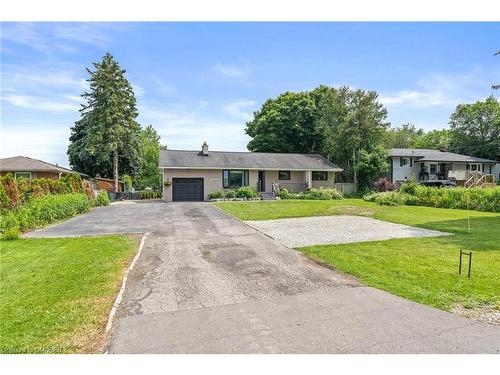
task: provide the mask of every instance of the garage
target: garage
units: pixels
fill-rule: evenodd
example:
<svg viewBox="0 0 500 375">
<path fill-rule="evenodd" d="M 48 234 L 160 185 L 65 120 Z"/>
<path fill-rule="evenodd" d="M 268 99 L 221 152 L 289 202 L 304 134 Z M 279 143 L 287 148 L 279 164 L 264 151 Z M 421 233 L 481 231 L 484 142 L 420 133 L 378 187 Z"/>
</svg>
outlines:
<svg viewBox="0 0 500 375">
<path fill-rule="evenodd" d="M 203 201 L 204 197 L 203 185 L 204 181 L 203 178 L 173 178 L 172 183 L 173 190 L 172 191 L 173 194 L 172 199 L 174 202 Z"/>
</svg>

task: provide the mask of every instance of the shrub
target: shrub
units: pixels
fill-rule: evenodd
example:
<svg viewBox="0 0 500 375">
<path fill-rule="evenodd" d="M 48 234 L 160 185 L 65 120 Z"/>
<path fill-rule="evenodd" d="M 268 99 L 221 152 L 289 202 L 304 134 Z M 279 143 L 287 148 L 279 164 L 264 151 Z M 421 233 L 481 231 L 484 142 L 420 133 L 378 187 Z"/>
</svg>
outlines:
<svg viewBox="0 0 500 375">
<path fill-rule="evenodd" d="M 330 200 L 343 199 L 343 197 L 342 193 L 341 193 L 335 189 L 331 188 L 323 188 L 315 189 L 317 188 L 312 188 L 306 193 L 307 197 L 306 199 L 321 200 Z"/>
<path fill-rule="evenodd" d="M 19 202 L 19 192 L 16 181 L 12 175 L 11 173 L 7 173 L 4 177 L 1 178 L 1 182 L 3 186 L 5 192 L 9 199 L 10 204 L 10 208 L 13 208 L 17 206 Z"/>
<path fill-rule="evenodd" d="M 18 188 L 19 194 L 20 204 L 24 204 L 30 199 L 32 192 L 31 182 L 32 180 L 25 178 L 20 178 L 16 180 Z"/>
<path fill-rule="evenodd" d="M 162 198 L 162 193 L 163 192 L 159 191 L 144 190 L 139 192 L 139 199 L 158 199 Z"/>
<path fill-rule="evenodd" d="M 397 186 L 391 182 L 385 177 L 380 177 L 374 184 L 374 190 L 377 192 L 393 191 L 397 189 Z"/>
<path fill-rule="evenodd" d="M 235 198 L 236 196 L 236 192 L 233 190 L 228 190 L 224 192 L 224 198 Z"/>
<path fill-rule="evenodd" d="M 84 179 L 82 183 L 84 191 L 87 197 L 90 202 L 94 202 L 94 200 L 96 196 L 94 190 L 93 184 L 89 181 Z"/>
<path fill-rule="evenodd" d="M 216 191 L 208 194 L 208 198 L 211 199 L 219 199 L 224 198 L 225 195 L 224 191 L 220 190 L 221 191 Z"/>
<path fill-rule="evenodd" d="M 4 240 L 10 240 L 17 239 L 19 235 L 19 224 L 18 220 L 16 216 L 13 212 L 5 212 L 0 215 L 0 238 Z"/>
<path fill-rule="evenodd" d="M 255 198 L 259 196 L 259 194 L 251 188 L 248 186 L 242 186 L 235 191 L 235 196 L 238 198 Z"/>
<path fill-rule="evenodd" d="M 417 183 L 415 176 L 411 176 L 409 180 L 406 182 L 405 182 L 400 186 L 399 191 L 402 193 L 414 195 L 416 194 L 416 191 L 419 186 Z"/>
<path fill-rule="evenodd" d="M 9 208 L 10 206 L 11 205 L 9 196 L 5 193 L 5 190 L 2 183 L 0 183 L 0 210 Z"/>
<path fill-rule="evenodd" d="M 69 190 L 68 192 L 80 193 L 83 192 L 82 178 L 81 177 L 78 173 L 70 173 L 72 174 L 68 174 L 61 178 L 61 182 L 67 184 Z"/>
<path fill-rule="evenodd" d="M 287 189 L 282 189 L 277 195 L 282 199 L 299 199 L 322 200 L 328 200 L 343 199 L 343 195 L 335 189 L 329 188 L 311 188 L 308 192 L 302 193 L 290 193 Z"/>
<path fill-rule="evenodd" d="M 72 217 L 90 210 L 90 204 L 85 194 L 81 193 L 69 193 L 71 194 L 49 195 L 31 199 L 25 206 L 13 211 L 19 223 L 19 228 L 23 231 L 50 224 L 54 222 Z"/>
<path fill-rule="evenodd" d="M 405 189 L 401 189 L 397 192 L 391 192 L 373 193 L 365 195 L 362 199 L 384 205 L 397 205 L 402 204 L 427 206 L 441 208 L 466 209 L 468 208 L 474 210 L 493 212 L 500 212 L 500 187 L 492 188 L 443 188 L 420 186 L 416 186 L 413 194 L 405 193 Z"/>
<path fill-rule="evenodd" d="M 131 177 L 129 175 L 125 175 L 121 177 L 124 184 L 125 190 L 126 192 L 130 192 L 131 191 L 133 182 Z"/>
<path fill-rule="evenodd" d="M 109 197 L 107 191 L 105 190 L 100 190 L 95 199 L 94 204 L 96 206 L 108 206 L 110 203 Z"/>
<path fill-rule="evenodd" d="M 291 197 L 295 194 L 290 193 L 287 189 L 281 189 L 278 194 L 278 197 L 280 197 L 280 199 L 295 199 Z"/>
<path fill-rule="evenodd" d="M 362 198 L 366 201 L 376 202 L 381 205 L 395 206 L 400 205 L 415 205 L 419 202 L 416 197 L 409 194 L 399 192 L 395 191 L 390 191 L 386 192 L 382 192 L 378 193 L 375 192 L 367 194 Z"/>
</svg>

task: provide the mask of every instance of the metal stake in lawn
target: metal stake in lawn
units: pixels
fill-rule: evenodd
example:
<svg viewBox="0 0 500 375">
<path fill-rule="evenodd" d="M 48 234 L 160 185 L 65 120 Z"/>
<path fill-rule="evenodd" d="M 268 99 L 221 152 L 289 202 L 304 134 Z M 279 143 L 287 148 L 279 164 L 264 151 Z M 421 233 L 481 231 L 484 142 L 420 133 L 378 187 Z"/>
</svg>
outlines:
<svg viewBox="0 0 500 375">
<path fill-rule="evenodd" d="M 467 253 L 468 252 L 464 252 L 461 248 L 460 250 L 459 265 L 459 274 L 461 274 L 462 268 L 462 255 L 468 256 L 469 257 L 468 272 L 468 278 L 470 278 L 471 274 L 472 253 L 471 251 Z"/>
</svg>

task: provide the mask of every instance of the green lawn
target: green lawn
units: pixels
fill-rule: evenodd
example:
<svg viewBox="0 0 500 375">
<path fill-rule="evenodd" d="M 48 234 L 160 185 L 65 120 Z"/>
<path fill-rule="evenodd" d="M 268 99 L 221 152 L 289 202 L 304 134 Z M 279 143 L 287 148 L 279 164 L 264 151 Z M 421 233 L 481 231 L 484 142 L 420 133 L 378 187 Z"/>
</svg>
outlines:
<svg viewBox="0 0 500 375">
<path fill-rule="evenodd" d="M 347 199 L 337 201 L 278 201 L 257 203 L 221 202 L 217 206 L 244 220 L 261 220 L 293 217 L 346 214 L 368 216 L 387 221 L 454 233 L 453 236 L 426 238 L 397 239 L 350 244 L 314 246 L 298 249 L 309 256 L 323 261 L 340 270 L 357 276 L 364 283 L 416 301 L 447 310 L 460 306 L 470 308 L 485 306 L 494 309 L 500 309 L 500 214 L 470 211 L 471 234 L 467 229 L 467 210 L 444 209 L 416 206 L 382 206 L 359 199 Z M 459 248 L 473 252 L 472 278 L 468 278 L 457 274 Z"/>
<path fill-rule="evenodd" d="M 132 237 L 108 236 L 104 237 L 92 237 L 49 239 L 23 239 L 12 241 L 0 241 L 0 317 L 0 353 L 44 353 L 99 352 L 105 340 L 104 328 L 110 310 L 122 281 L 123 273 L 137 249 L 137 241 Z"/>
</svg>

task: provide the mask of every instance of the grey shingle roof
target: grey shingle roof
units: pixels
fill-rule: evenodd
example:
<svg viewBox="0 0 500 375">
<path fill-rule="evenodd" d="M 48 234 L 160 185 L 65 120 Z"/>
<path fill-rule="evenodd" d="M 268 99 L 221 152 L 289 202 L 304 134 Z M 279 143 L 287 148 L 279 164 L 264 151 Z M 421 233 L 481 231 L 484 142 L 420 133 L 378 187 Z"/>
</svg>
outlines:
<svg viewBox="0 0 500 375">
<path fill-rule="evenodd" d="M 39 160 L 23 156 L 12 157 L 4 158 L 0 159 L 0 171 L 5 172 L 32 172 L 45 172 L 70 173 L 74 172 L 70 169 Z"/>
<path fill-rule="evenodd" d="M 497 161 L 486 159 L 465 155 L 442 151 L 434 149 L 420 149 L 398 148 L 394 148 L 389 151 L 389 155 L 392 157 L 414 157 L 419 158 L 418 161 L 426 161 L 449 162 L 467 162 L 490 163 L 497 163 Z"/>
<path fill-rule="evenodd" d="M 271 153 L 209 151 L 208 156 L 201 155 L 200 151 L 172 150 L 161 150 L 159 168 L 198 168 L 207 169 L 211 168 L 218 169 L 260 169 L 293 170 L 315 170 L 342 171 L 342 169 L 330 162 L 322 156 L 314 154 Z"/>
</svg>

